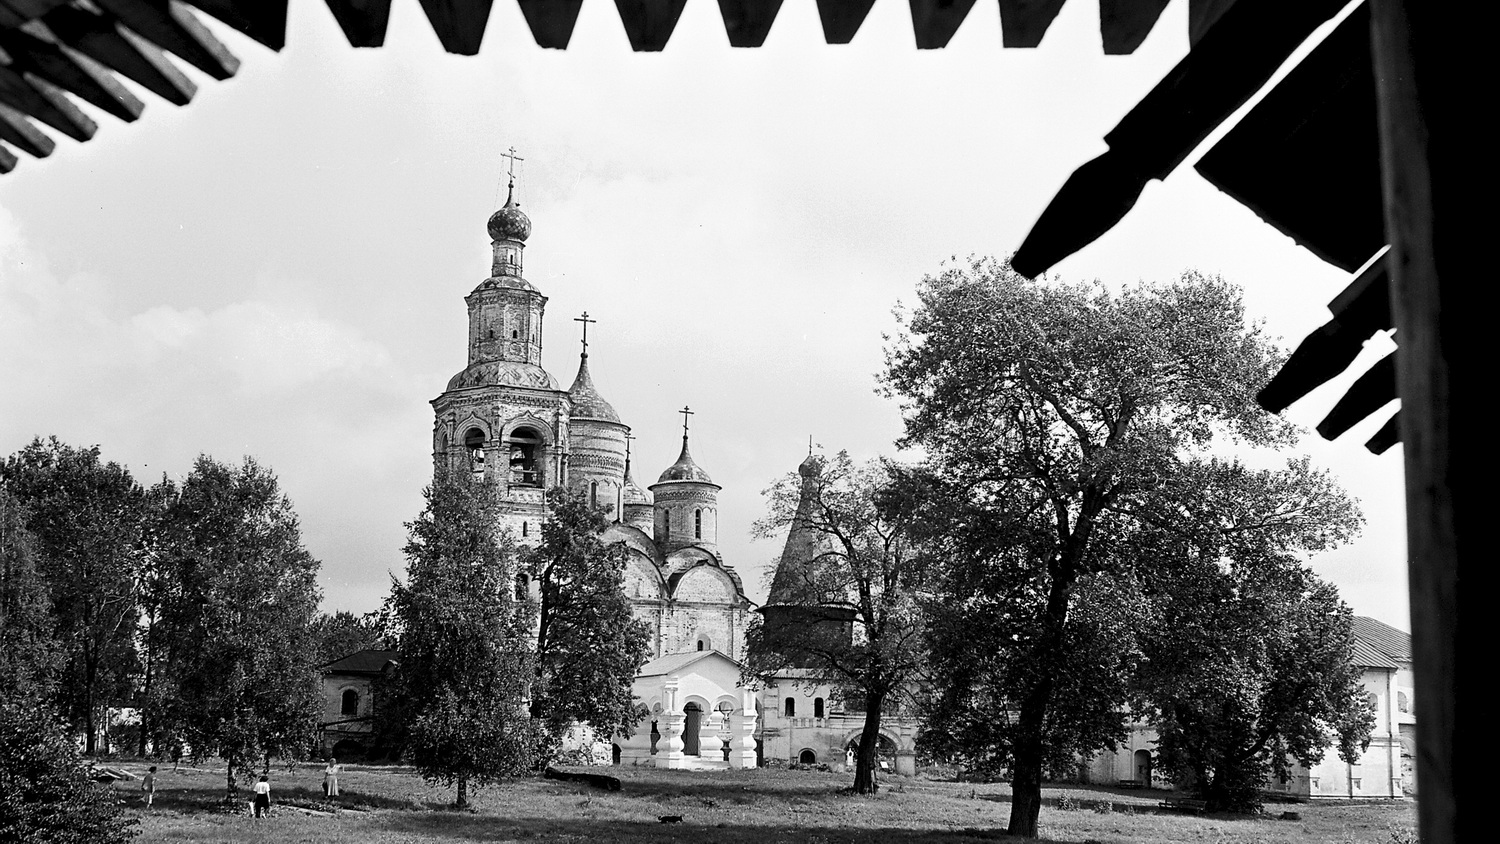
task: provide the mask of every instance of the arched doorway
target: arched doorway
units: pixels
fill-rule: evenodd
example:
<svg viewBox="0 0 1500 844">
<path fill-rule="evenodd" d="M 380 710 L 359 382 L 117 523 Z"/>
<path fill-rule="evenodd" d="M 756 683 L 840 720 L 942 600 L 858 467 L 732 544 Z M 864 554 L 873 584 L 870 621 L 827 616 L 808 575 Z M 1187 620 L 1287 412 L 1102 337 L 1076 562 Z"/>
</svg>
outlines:
<svg viewBox="0 0 1500 844">
<path fill-rule="evenodd" d="M 612 765 L 619 766 L 622 760 L 622 747 L 617 743 L 612 743 Z"/>
<path fill-rule="evenodd" d="M 1150 751 L 1143 749 L 1134 752 L 1134 778 L 1139 782 L 1141 786 L 1149 788 L 1151 784 L 1152 763 Z"/>
<path fill-rule="evenodd" d="M 803 749 L 799 755 L 799 764 L 809 765 L 816 764 L 817 761 L 816 754 L 812 749 Z"/>
<path fill-rule="evenodd" d="M 702 710 L 696 702 L 688 702 L 684 708 L 684 713 L 686 717 L 683 734 L 684 754 L 696 756 L 700 754 L 700 729 L 702 718 Z"/>
</svg>

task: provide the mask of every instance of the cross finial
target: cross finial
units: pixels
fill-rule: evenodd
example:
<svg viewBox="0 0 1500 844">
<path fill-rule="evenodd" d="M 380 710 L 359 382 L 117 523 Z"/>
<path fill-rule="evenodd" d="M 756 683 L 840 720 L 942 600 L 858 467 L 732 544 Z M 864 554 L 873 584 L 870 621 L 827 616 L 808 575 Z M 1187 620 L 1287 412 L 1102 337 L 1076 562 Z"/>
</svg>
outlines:
<svg viewBox="0 0 1500 844">
<path fill-rule="evenodd" d="M 686 440 L 688 436 L 688 417 L 695 414 L 686 405 L 682 410 L 677 412 L 684 414 L 684 439 Z"/>
<path fill-rule="evenodd" d="M 809 457 L 813 456 L 813 435 L 809 434 Z"/>
<path fill-rule="evenodd" d="M 501 153 L 501 157 L 509 158 L 508 174 L 512 181 L 514 180 L 514 164 L 518 161 L 526 160 L 516 155 L 516 148 L 512 146 L 507 153 Z"/>
<path fill-rule="evenodd" d="M 573 320 L 583 324 L 583 335 L 582 339 L 583 353 L 586 357 L 588 344 L 587 335 L 588 325 L 591 323 L 597 323 L 597 320 L 591 319 L 585 310 L 580 317 Z"/>
</svg>

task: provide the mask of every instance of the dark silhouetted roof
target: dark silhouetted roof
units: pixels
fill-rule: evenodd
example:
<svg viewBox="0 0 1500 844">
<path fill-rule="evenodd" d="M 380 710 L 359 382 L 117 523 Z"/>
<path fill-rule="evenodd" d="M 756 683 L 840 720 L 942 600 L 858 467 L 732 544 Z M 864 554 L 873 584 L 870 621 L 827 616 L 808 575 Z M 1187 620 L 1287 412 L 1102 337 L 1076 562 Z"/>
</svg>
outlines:
<svg viewBox="0 0 1500 844">
<path fill-rule="evenodd" d="M 397 659 L 397 652 L 392 650 L 365 649 L 346 656 L 320 667 L 325 674 L 380 674 L 387 664 Z"/>
</svg>

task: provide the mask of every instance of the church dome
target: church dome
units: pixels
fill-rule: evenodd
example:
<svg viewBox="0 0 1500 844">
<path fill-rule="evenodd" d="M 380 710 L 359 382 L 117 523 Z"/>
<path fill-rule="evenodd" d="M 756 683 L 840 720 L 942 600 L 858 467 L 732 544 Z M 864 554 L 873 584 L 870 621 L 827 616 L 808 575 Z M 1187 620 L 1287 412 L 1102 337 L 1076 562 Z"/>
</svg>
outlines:
<svg viewBox="0 0 1500 844">
<path fill-rule="evenodd" d="M 452 390 L 471 387 L 483 387 L 502 386 L 535 388 L 557 391 L 559 387 L 553 377 L 540 366 L 523 362 L 492 360 L 473 364 L 450 379 L 447 389 Z"/>
<path fill-rule="evenodd" d="M 651 496 L 636 483 L 627 470 L 625 481 L 622 492 L 623 505 L 651 505 L 653 501 Z"/>
<path fill-rule="evenodd" d="M 823 458 L 819 456 L 809 453 L 808 457 L 804 459 L 798 468 L 799 475 L 804 479 L 816 477 L 823 464 Z"/>
<path fill-rule="evenodd" d="M 620 424 L 621 419 L 611 405 L 599 393 L 593 383 L 588 366 L 588 357 L 585 353 L 581 358 L 580 366 L 575 381 L 568 392 L 573 405 L 572 416 L 575 418 L 603 420 Z"/>
<path fill-rule="evenodd" d="M 682 451 L 677 461 L 665 470 L 658 479 L 658 484 L 673 481 L 689 481 L 707 483 L 713 483 L 709 475 L 694 462 L 688 448 L 687 436 L 684 436 Z"/>
<path fill-rule="evenodd" d="M 512 193 L 503 207 L 492 214 L 488 221 L 488 232 L 493 240 L 514 240 L 524 242 L 531 234 L 531 221 L 514 200 Z"/>
</svg>

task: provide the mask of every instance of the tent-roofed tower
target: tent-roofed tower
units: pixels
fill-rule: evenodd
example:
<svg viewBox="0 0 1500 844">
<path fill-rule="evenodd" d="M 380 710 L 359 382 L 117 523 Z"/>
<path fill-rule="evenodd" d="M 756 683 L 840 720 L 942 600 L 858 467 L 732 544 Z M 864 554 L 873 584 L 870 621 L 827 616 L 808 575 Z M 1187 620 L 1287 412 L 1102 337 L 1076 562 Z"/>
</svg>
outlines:
<svg viewBox="0 0 1500 844">
<path fill-rule="evenodd" d="M 811 453 L 798 467 L 801 485 L 798 507 L 775 571 L 767 601 L 759 610 L 763 616 L 761 645 L 794 657 L 796 652 L 820 641 L 829 646 L 846 645 L 851 642 L 855 611 L 849 604 L 845 581 L 839 574 L 842 551 L 824 527 L 826 523 L 820 497 L 824 460 Z"/>
</svg>

